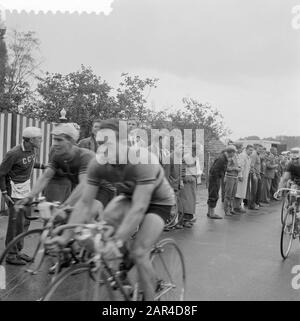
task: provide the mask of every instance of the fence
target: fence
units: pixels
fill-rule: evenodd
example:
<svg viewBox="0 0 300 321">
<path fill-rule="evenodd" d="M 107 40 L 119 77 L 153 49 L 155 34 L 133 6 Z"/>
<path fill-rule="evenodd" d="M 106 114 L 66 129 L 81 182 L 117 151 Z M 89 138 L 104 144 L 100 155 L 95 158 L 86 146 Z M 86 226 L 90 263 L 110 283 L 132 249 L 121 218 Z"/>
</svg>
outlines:
<svg viewBox="0 0 300 321">
<path fill-rule="evenodd" d="M 24 116 L 18 114 L 6 113 L 0 113 L 0 163 L 8 150 L 22 142 L 22 132 L 25 127 L 31 126 L 35 126 L 41 128 L 43 136 L 43 139 L 40 150 L 37 153 L 36 158 L 37 162 L 43 163 L 47 163 L 48 159 L 48 155 L 51 144 L 51 138 L 50 134 L 54 124 L 47 123 L 36 119 L 28 118 Z M 43 171 L 34 169 L 32 177 L 32 185 Z M 0 198 L 0 212 L 5 209 L 5 205 L 3 199 Z"/>
</svg>

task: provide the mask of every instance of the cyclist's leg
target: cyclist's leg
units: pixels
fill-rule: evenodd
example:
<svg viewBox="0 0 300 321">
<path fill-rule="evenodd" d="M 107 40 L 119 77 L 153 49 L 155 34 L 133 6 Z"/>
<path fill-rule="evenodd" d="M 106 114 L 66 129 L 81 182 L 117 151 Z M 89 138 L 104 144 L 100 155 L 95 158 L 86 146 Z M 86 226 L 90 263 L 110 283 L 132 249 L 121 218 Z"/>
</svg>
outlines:
<svg viewBox="0 0 300 321">
<path fill-rule="evenodd" d="M 138 232 L 137 233 L 136 238 L 133 244 L 131 252 L 132 257 L 136 265 L 139 277 L 140 284 L 144 294 L 145 300 L 148 301 L 154 300 L 155 292 L 155 274 L 152 265 L 150 261 L 150 253 L 151 249 L 156 242 L 163 231 L 165 223 L 163 219 L 159 216 L 157 214 L 147 213 Z"/>
</svg>

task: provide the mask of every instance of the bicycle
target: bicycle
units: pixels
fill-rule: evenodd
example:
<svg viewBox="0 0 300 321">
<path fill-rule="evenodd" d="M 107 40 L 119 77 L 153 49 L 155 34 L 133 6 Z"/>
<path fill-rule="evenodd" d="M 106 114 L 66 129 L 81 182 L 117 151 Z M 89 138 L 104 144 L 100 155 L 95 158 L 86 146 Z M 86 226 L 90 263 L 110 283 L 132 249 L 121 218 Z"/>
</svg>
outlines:
<svg viewBox="0 0 300 321">
<path fill-rule="evenodd" d="M 104 235 L 111 227 L 102 222 L 92 224 L 77 224 L 61 226 L 57 228 L 55 233 L 60 233 L 65 230 L 70 229 L 76 229 L 74 239 L 83 245 L 86 251 L 90 255 L 88 260 L 84 263 L 74 265 L 62 272 L 46 289 L 40 300 L 43 301 L 71 300 L 90 301 L 116 301 L 120 300 L 131 301 L 143 300 L 143 296 L 140 290 L 136 275 L 135 267 L 127 252 L 123 257 L 117 257 L 109 260 L 102 256 L 101 249 L 105 242 Z M 156 291 L 155 300 L 184 300 L 185 296 L 185 288 L 186 278 L 184 258 L 182 253 L 174 240 L 170 239 L 163 239 L 156 244 L 152 249 L 150 253 L 150 259 L 156 275 Z M 178 271 L 178 277 L 172 274 Z"/>
<path fill-rule="evenodd" d="M 44 198 L 42 198 L 27 205 L 31 207 L 31 213 L 38 213 L 41 215 L 35 216 L 28 216 L 24 210 L 25 206 L 19 206 L 19 211 L 23 213 L 26 219 L 33 221 L 38 221 L 42 223 L 42 227 L 37 227 L 22 233 L 17 236 L 9 243 L 0 256 L 0 272 L 5 282 L 5 288 L 0 291 L 0 300 L 34 300 L 40 297 L 44 287 L 58 274 L 65 260 L 66 254 L 57 257 L 49 255 L 45 249 L 44 242 L 58 223 L 57 217 L 55 213 L 59 204 L 46 202 Z M 32 260 L 28 262 L 24 261 L 24 265 L 20 265 L 16 266 L 7 264 L 6 259 L 10 253 L 15 252 L 19 244 L 23 244 L 23 250 Z M 55 265 L 52 277 L 49 276 L 49 269 Z M 75 259 L 75 254 L 69 249 L 70 256 Z M 70 214 L 71 208 L 65 209 L 66 215 Z"/>
<path fill-rule="evenodd" d="M 288 208 L 290 205 L 290 197 L 289 192 L 285 193 L 284 193 L 282 198 L 281 215 L 281 223 L 283 226 L 284 222 L 284 219 L 286 215 L 286 212 Z M 289 182 L 287 186 L 287 188 L 290 188 L 292 183 L 293 182 Z"/>
<path fill-rule="evenodd" d="M 297 219 L 297 214 L 299 211 L 300 190 L 298 190 L 292 186 L 292 188 L 281 188 L 274 194 L 274 198 L 277 198 L 279 192 L 284 191 L 288 192 L 287 196 L 288 204 L 289 204 L 286 209 L 286 213 L 283 220 L 283 224 L 281 232 L 280 247 L 281 256 L 285 260 L 288 256 L 290 252 L 292 245 L 293 240 L 299 237 L 300 242 L 300 222 L 298 218 Z"/>
</svg>

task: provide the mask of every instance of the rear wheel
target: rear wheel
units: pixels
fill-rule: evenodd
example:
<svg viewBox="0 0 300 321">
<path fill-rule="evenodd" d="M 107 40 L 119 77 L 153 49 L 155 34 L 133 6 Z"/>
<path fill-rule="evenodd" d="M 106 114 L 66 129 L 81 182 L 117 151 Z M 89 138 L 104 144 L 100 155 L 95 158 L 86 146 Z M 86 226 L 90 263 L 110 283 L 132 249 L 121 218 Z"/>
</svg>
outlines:
<svg viewBox="0 0 300 321">
<path fill-rule="evenodd" d="M 151 254 L 151 260 L 155 273 L 157 280 L 157 286 L 155 300 L 160 301 L 183 301 L 185 298 L 186 276 L 184 260 L 183 254 L 174 240 L 170 239 L 164 239 L 157 244 Z"/>
<path fill-rule="evenodd" d="M 5 289 L 0 291 L 0 299 L 3 301 L 7 300 L 11 301 L 26 300 L 30 301 L 35 300 L 41 295 L 41 291 L 50 280 L 48 273 L 48 269 L 52 263 L 52 258 L 45 256 L 44 247 L 41 242 L 41 236 L 43 229 L 43 228 L 30 230 L 19 235 L 11 241 L 5 249 L 0 258 L 1 273 L 5 276 Z M 22 252 L 32 258 L 32 262 L 27 262 L 23 265 L 15 265 L 9 264 L 8 260 L 16 255 L 10 254 L 16 252 L 16 248 L 20 246 L 23 242 L 23 247 Z"/>
<path fill-rule="evenodd" d="M 286 214 L 282 228 L 281 234 L 281 238 L 280 247 L 282 257 L 285 259 L 288 257 L 292 244 L 294 238 L 295 222 L 295 213 L 293 208 L 290 208 Z"/>
</svg>

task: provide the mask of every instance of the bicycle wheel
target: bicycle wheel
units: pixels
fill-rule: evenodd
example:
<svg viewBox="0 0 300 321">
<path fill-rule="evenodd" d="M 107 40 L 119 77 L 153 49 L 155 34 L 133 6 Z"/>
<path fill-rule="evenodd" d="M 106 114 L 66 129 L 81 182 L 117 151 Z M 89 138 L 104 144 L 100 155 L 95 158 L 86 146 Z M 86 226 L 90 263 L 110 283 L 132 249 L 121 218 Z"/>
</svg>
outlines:
<svg viewBox="0 0 300 321">
<path fill-rule="evenodd" d="M 48 271 L 47 267 L 49 267 L 51 263 L 48 259 L 45 260 L 44 248 L 41 243 L 41 235 L 43 231 L 42 227 L 37 229 L 30 230 L 19 235 L 10 242 L 3 252 L 0 258 L 0 263 L 1 269 L 5 275 L 5 289 L 0 290 L 0 300 L 7 300 L 11 301 L 26 300 L 30 301 L 35 300 L 41 295 L 41 292 L 44 287 L 49 281 Z M 12 265 L 7 262 L 8 257 L 20 243 L 23 243 L 23 247 L 22 252 L 33 258 L 32 261 L 28 262 L 24 265 Z"/>
<path fill-rule="evenodd" d="M 184 260 L 183 254 L 176 243 L 173 239 L 164 239 L 159 242 L 151 252 L 151 260 L 157 279 L 157 289 L 155 300 L 164 301 L 183 301 L 185 298 L 186 276 Z"/>
<path fill-rule="evenodd" d="M 103 271 L 99 268 L 96 272 L 92 272 L 90 263 L 80 263 L 72 266 L 58 275 L 57 277 L 46 289 L 40 300 L 43 301 L 113 301 L 114 299 L 113 291 L 104 275 Z"/>
<path fill-rule="evenodd" d="M 287 195 L 285 195 L 282 200 L 281 215 L 281 223 L 283 226 L 285 217 L 287 215 L 287 211 L 289 204 L 288 198 Z"/>
<path fill-rule="evenodd" d="M 281 254 L 282 258 L 285 259 L 288 257 L 292 244 L 294 238 L 295 220 L 295 214 L 293 208 L 291 208 L 287 213 L 285 217 L 284 222 L 282 227 L 281 236 L 280 246 Z"/>
</svg>

